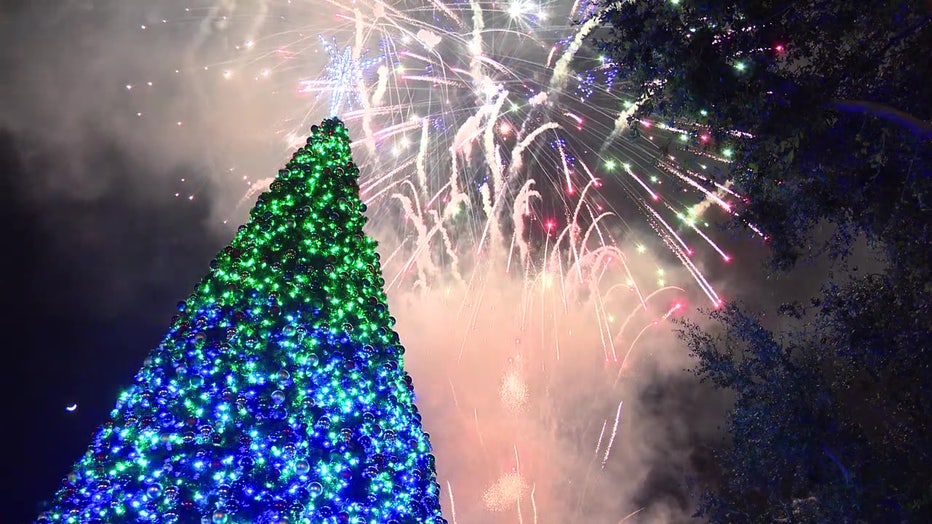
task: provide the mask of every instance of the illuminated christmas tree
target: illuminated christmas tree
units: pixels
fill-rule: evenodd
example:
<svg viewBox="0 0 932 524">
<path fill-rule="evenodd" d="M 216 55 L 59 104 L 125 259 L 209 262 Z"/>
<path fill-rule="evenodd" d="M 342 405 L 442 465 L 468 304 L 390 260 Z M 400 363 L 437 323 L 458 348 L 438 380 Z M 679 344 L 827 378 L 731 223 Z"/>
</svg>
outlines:
<svg viewBox="0 0 932 524">
<path fill-rule="evenodd" d="M 346 128 L 333 118 L 313 127 L 306 147 L 301 147 L 251 211 L 251 219 L 211 264 L 211 270 L 180 308 L 166 337 L 145 361 L 132 386 L 121 395 L 109 421 L 98 430 L 89 451 L 79 460 L 39 522 L 110 523 L 380 523 L 405 524 L 443 523 L 431 449 L 415 406 L 411 379 L 403 369 L 402 349 L 386 305 L 376 243 L 363 232 L 365 206 L 359 198 Z"/>
</svg>

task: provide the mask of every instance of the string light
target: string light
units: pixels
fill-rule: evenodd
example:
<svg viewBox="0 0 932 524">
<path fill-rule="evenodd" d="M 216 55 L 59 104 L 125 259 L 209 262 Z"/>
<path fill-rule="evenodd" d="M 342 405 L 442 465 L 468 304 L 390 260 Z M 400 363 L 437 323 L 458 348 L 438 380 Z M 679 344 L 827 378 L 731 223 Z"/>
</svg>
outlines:
<svg viewBox="0 0 932 524">
<path fill-rule="evenodd" d="M 37 522 L 268 523 L 443 523 L 431 447 L 415 405 L 411 378 L 403 369 L 403 351 L 386 304 L 376 243 L 363 233 L 365 207 L 356 193 L 357 168 L 351 160 L 347 130 L 339 120 L 331 119 L 313 127 L 311 135 L 251 211 L 251 219 L 211 264 L 211 270 L 188 299 L 180 303 L 168 334 L 146 359 L 132 386 L 121 394 L 110 419 L 96 432 L 92 445 L 65 479 L 49 510 L 40 515 Z"/>
</svg>

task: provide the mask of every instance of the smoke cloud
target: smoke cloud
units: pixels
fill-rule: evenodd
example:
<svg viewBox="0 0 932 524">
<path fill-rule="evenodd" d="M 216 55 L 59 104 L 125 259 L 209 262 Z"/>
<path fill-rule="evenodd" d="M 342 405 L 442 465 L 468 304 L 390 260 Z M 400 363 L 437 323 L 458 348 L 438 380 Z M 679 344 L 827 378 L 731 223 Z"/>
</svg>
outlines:
<svg viewBox="0 0 932 524">
<path fill-rule="evenodd" d="M 722 405 L 684 371 L 690 360 L 662 316 L 684 295 L 672 288 L 650 298 L 645 310 L 635 291 L 582 293 L 592 282 L 579 281 L 574 273 L 530 280 L 490 269 L 476 277 L 470 286 L 436 286 L 416 292 L 391 291 L 389 306 L 398 319 L 397 329 L 407 348 L 406 365 L 413 376 L 420 407 L 437 456 L 447 518 L 460 523 L 549 522 L 617 522 L 630 515 L 629 522 L 682 522 L 693 513 L 684 478 L 701 474 L 701 445 L 714 442 Z M 633 262 L 633 272 L 656 271 L 656 262 L 648 257 Z M 616 283 L 622 275 L 610 274 L 603 281 Z"/>
</svg>

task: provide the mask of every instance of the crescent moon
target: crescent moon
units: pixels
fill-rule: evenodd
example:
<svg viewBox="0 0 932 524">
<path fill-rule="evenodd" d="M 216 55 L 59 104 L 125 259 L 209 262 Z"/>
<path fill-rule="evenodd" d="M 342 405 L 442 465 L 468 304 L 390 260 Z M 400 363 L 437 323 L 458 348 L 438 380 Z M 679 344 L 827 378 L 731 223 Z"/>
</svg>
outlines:
<svg viewBox="0 0 932 524">
<path fill-rule="evenodd" d="M 78 405 L 77 403 L 71 405 L 66 407 L 65 410 L 69 412 L 73 412 L 77 409 Z"/>
</svg>

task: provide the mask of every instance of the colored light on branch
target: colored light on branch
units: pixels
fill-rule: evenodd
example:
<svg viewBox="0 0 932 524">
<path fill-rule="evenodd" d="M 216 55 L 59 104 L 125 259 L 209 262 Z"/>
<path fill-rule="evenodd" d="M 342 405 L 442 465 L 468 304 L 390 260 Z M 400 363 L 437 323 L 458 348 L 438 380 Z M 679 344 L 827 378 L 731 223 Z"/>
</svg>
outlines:
<svg viewBox="0 0 932 524">
<path fill-rule="evenodd" d="M 168 334 L 145 361 L 132 386 L 121 394 L 114 410 L 38 522 L 277 523 L 443 523 L 429 442 L 415 405 L 411 378 L 403 369 L 403 351 L 387 308 L 376 243 L 363 232 L 365 206 L 359 198 L 346 128 L 334 118 L 314 127 L 305 147 L 300 148 L 251 211 L 251 219 L 210 265 L 211 269 L 188 299 L 180 303 Z"/>
</svg>

